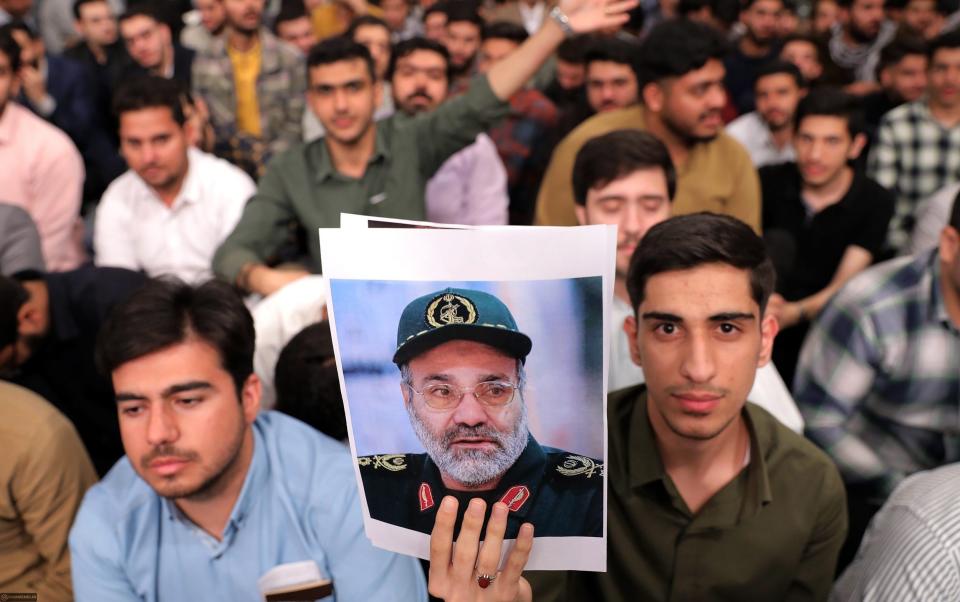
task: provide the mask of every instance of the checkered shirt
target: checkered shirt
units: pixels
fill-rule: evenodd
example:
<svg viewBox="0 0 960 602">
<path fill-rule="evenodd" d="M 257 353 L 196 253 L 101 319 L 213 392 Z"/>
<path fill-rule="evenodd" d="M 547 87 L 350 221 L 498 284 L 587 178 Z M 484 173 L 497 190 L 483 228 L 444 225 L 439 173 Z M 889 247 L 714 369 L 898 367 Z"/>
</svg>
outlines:
<svg viewBox="0 0 960 602">
<path fill-rule="evenodd" d="M 800 357 L 794 393 L 806 424 L 806 434 L 833 458 L 848 483 L 870 482 L 889 492 L 906 474 L 960 460 L 960 331 L 950 322 L 939 287 L 940 262 L 936 250 L 913 257 L 898 258 L 878 265 L 855 277 L 834 297 L 811 328 Z"/>
<path fill-rule="evenodd" d="M 888 245 L 899 254 L 909 253 L 909 242 L 920 203 L 944 186 L 960 179 L 960 126 L 945 128 L 932 117 L 925 100 L 921 99 L 895 108 L 883 116 L 868 162 L 868 175 L 883 186 L 894 192 L 897 201 L 888 236 Z"/>
</svg>

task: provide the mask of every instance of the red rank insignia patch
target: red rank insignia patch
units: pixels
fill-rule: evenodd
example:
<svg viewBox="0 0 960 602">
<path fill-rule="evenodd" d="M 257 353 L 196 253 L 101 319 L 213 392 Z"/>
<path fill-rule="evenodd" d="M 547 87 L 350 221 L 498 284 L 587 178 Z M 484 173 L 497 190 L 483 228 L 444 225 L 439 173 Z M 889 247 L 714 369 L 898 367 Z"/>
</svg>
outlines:
<svg viewBox="0 0 960 602">
<path fill-rule="evenodd" d="M 425 482 L 420 485 L 418 497 L 421 512 L 425 511 L 435 505 L 430 486 Z"/>
<path fill-rule="evenodd" d="M 531 494 L 529 489 L 526 486 L 520 485 L 509 488 L 499 501 L 507 506 L 509 510 L 515 512 L 519 510 L 529 498 Z"/>
</svg>

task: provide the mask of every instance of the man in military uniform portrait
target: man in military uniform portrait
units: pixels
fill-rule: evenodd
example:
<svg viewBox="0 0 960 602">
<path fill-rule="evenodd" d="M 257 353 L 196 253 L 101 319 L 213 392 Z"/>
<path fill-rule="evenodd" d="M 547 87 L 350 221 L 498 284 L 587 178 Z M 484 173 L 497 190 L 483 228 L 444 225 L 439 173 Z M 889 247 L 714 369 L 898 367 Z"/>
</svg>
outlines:
<svg viewBox="0 0 960 602">
<path fill-rule="evenodd" d="M 510 310 L 498 297 L 478 290 L 449 288 L 413 299 L 403 310 L 397 330 L 397 346 L 392 360 L 399 367 L 402 398 L 412 427 L 427 453 L 415 454 L 377 454 L 358 458 L 368 509 L 373 519 L 425 533 L 432 531 L 440 501 L 447 494 L 460 499 L 457 531 L 470 498 L 482 497 L 489 507 L 500 500 L 510 509 L 505 538 L 515 538 L 522 522 L 532 522 L 537 537 L 603 536 L 603 462 L 586 456 L 541 445 L 530 431 L 524 391 L 526 380 L 524 365 L 533 345 L 529 336 L 520 331 Z"/>
</svg>

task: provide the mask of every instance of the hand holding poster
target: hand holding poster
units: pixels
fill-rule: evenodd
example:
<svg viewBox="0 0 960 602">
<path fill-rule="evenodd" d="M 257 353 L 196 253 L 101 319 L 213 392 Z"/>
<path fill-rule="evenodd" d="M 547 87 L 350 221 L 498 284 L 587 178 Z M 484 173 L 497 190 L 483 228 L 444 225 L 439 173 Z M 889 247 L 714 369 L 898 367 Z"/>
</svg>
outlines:
<svg viewBox="0 0 960 602">
<path fill-rule="evenodd" d="M 329 288 L 329 312 L 335 340 L 350 433 L 363 500 L 366 532 L 376 546 L 425 558 L 439 503 L 446 494 L 460 499 L 461 516 L 471 497 L 483 498 L 489 507 L 499 500 L 509 508 L 506 537 L 510 541 L 524 522 L 533 523 L 536 537 L 527 569 L 605 569 L 605 432 L 606 316 L 609 311 L 615 236 L 605 226 L 573 229 L 419 230 L 380 230 L 320 231 Z"/>
</svg>

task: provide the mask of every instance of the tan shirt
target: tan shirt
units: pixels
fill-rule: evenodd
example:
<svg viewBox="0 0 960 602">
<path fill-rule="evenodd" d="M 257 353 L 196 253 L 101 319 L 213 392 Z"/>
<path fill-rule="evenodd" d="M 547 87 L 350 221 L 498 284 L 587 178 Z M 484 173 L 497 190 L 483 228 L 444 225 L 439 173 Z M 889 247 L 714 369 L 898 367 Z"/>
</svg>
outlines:
<svg viewBox="0 0 960 602">
<path fill-rule="evenodd" d="M 53 406 L 27 389 L 0 381 L 0 507 L 0 592 L 36 592 L 40 601 L 49 602 L 73 600 L 67 535 L 84 494 L 97 480 L 92 464 L 72 424 Z"/>
<path fill-rule="evenodd" d="M 678 179 L 673 211 L 675 215 L 707 211 L 733 216 L 743 221 L 760 234 L 761 218 L 761 201 L 758 175 L 745 148 L 725 133 L 721 133 L 709 142 L 695 144 L 691 149 L 685 164 L 677 170 Z M 556 148 L 542 182 L 537 201 L 536 220 L 537 225 L 562 226 L 577 224 L 574 208 L 575 204 L 572 183 L 572 174 L 576 156 L 582 146 L 590 139 L 620 129 L 645 129 L 644 110 L 639 104 L 628 108 L 595 115 L 573 130 Z"/>
</svg>

